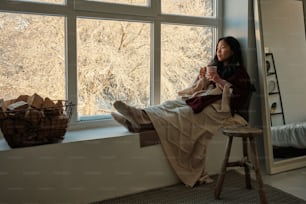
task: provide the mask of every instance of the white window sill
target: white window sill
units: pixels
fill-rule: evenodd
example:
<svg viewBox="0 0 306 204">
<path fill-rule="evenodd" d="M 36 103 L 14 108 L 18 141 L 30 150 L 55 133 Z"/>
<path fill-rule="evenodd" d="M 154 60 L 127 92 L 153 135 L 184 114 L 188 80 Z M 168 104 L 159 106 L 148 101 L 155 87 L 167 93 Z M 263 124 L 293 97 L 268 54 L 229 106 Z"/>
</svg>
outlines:
<svg viewBox="0 0 306 204">
<path fill-rule="evenodd" d="M 94 128 L 88 129 L 74 130 L 70 130 L 66 132 L 64 140 L 61 143 L 49 144 L 46 145 L 54 145 L 64 143 L 76 142 L 92 140 L 100 139 L 104 139 L 114 137 L 118 137 L 134 135 L 135 133 L 128 132 L 124 127 L 120 126 L 111 126 L 113 127 Z M 14 150 L 14 148 L 10 148 L 5 139 L 3 138 L 1 139 L 0 140 L 0 151 L 5 151 Z M 33 148 L 38 146 L 33 146 L 31 147 L 24 147 L 27 148 Z M 15 148 L 18 149 L 20 148 Z"/>
</svg>

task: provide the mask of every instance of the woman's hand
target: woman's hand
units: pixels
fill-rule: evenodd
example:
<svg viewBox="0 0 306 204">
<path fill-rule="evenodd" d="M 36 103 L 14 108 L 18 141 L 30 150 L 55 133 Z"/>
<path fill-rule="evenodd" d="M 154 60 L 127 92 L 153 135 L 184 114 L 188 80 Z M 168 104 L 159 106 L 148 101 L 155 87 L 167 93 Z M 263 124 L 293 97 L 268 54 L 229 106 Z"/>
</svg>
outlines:
<svg viewBox="0 0 306 204">
<path fill-rule="evenodd" d="M 219 75 L 215 69 L 208 69 L 205 75 L 205 76 L 207 79 L 216 83 L 220 82 L 222 79 Z"/>
<path fill-rule="evenodd" d="M 219 75 L 216 70 L 212 70 L 208 69 L 208 71 L 207 71 L 205 76 L 208 80 L 212 81 L 218 85 L 222 90 L 223 88 L 228 82 L 222 79 Z"/>
<path fill-rule="evenodd" d="M 207 70 L 206 67 L 201 67 L 199 72 L 198 79 L 201 79 L 205 77 L 206 71 Z"/>
</svg>

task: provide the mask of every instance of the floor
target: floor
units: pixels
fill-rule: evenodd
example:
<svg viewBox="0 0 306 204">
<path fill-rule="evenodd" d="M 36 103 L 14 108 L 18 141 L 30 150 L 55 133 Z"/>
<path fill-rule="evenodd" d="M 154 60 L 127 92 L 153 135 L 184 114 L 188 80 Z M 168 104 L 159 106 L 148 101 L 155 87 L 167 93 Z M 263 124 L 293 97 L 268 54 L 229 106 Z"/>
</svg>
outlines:
<svg viewBox="0 0 306 204">
<path fill-rule="evenodd" d="M 291 194 L 304 200 L 306 200 L 306 172 L 306 168 L 300 168 L 302 169 L 298 169 L 280 173 L 279 174 L 271 175 L 263 175 L 263 177 L 264 183 L 268 184 L 274 187 Z"/>
<path fill-rule="evenodd" d="M 262 176 L 263 180 L 264 183 L 279 189 L 283 191 L 293 195 L 306 201 L 306 171 L 306 167 L 276 174 L 272 175 L 263 174 Z M 252 171 L 252 178 L 256 180 L 255 176 L 254 171 Z M 238 171 L 243 174 L 243 170 L 241 167 Z"/>
</svg>

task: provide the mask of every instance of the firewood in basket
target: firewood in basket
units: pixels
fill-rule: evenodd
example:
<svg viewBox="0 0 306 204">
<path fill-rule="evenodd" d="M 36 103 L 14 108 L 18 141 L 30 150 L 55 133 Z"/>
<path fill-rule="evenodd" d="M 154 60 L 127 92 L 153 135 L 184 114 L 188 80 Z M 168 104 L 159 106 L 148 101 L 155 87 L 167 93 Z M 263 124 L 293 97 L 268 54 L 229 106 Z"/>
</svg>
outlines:
<svg viewBox="0 0 306 204">
<path fill-rule="evenodd" d="M 64 112 L 64 108 L 63 101 L 62 100 L 58 100 L 56 104 L 56 106 L 60 112 L 60 114 L 63 114 Z"/>
<path fill-rule="evenodd" d="M 44 139 L 48 140 L 48 138 L 52 137 L 53 133 L 52 126 L 52 118 L 54 117 L 43 117 L 41 123 L 41 127 L 38 131 L 38 134 L 39 138 L 46 138 Z"/>
<path fill-rule="evenodd" d="M 3 106 L 2 106 L 4 111 L 7 111 L 7 107 L 11 104 L 12 104 L 16 102 L 16 99 L 12 99 L 4 101 Z"/>
<path fill-rule="evenodd" d="M 35 108 L 40 109 L 42 106 L 44 99 L 40 96 L 37 94 L 35 93 L 27 99 L 29 100 L 27 101 L 30 106 Z"/>
<path fill-rule="evenodd" d="M 28 108 L 28 103 L 23 101 L 20 101 L 16 102 L 12 104 L 11 104 L 6 108 L 9 110 L 13 111 L 17 111 L 24 110 Z"/>
<path fill-rule="evenodd" d="M 26 141 L 28 136 L 27 131 L 27 125 L 26 121 L 22 120 L 5 119 L 3 122 L 1 130 L 2 130 L 3 134 L 9 145 L 15 147 L 22 146 L 22 143 L 24 143 L 25 139 Z"/>
<path fill-rule="evenodd" d="M 55 108 L 56 106 L 56 105 L 50 98 L 46 97 L 44 100 L 42 107 L 45 108 Z"/>
<path fill-rule="evenodd" d="M 15 129 L 14 120 L 12 119 L 6 119 L 4 120 L 3 120 L 1 129 L 3 133 L 4 136 L 14 136 L 15 131 L 13 130 Z"/>
<path fill-rule="evenodd" d="M 41 125 L 43 128 L 48 129 L 50 130 L 52 127 L 52 118 L 47 117 L 43 117 L 41 123 L 42 121 Z"/>
<path fill-rule="evenodd" d="M 15 138 L 18 137 L 20 137 L 20 139 L 26 139 L 23 137 L 31 135 L 29 134 L 28 133 L 28 123 L 24 120 L 14 120 L 14 134 L 16 134 Z"/>
<path fill-rule="evenodd" d="M 34 108 L 30 108 L 26 111 L 25 115 L 25 119 L 29 121 L 32 125 L 37 126 L 40 124 L 43 116 L 42 112 L 40 110 L 32 109 Z"/>
<path fill-rule="evenodd" d="M 5 110 L 4 107 L 4 100 L 2 99 L 0 99 L 0 119 L 4 119 L 6 116 Z"/>
<path fill-rule="evenodd" d="M 29 95 L 20 95 L 16 100 L 16 102 L 21 101 L 28 102 Z"/>
<path fill-rule="evenodd" d="M 56 106 L 56 105 L 50 98 L 46 97 L 44 100 L 42 107 L 46 116 L 55 116 L 60 115 L 60 111 Z"/>
<path fill-rule="evenodd" d="M 67 128 L 68 124 L 68 117 L 65 115 L 62 115 L 52 118 L 52 128 L 55 129 L 63 129 L 65 130 Z"/>
</svg>

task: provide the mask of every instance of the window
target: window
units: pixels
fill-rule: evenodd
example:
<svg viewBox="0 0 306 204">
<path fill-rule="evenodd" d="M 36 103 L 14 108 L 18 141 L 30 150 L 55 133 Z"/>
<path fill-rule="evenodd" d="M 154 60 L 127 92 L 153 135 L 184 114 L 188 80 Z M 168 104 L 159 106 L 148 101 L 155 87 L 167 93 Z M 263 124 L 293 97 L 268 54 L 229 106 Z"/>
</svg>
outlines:
<svg viewBox="0 0 306 204">
<path fill-rule="evenodd" d="M 215 16 L 214 1 L 212 0 L 194 0 L 190 1 L 184 0 L 161 0 L 162 13 L 172 14 L 179 15 L 196 16 L 200 16 L 205 17 L 203 16 L 210 17 Z"/>
<path fill-rule="evenodd" d="M 162 0 L 151 1 L 147 0 L 44 0 L 12 0 L 0 3 L 0 41 L 0 70 L 2 74 L 0 82 L 0 98 L 11 99 L 23 94 L 31 95 L 37 93 L 45 97 L 70 100 L 77 105 L 71 122 L 75 124 L 88 124 L 97 122 L 102 125 L 105 119 L 110 119 L 110 113 L 113 109 L 112 104 L 115 100 L 123 100 L 138 107 L 144 107 L 171 99 L 175 99 L 177 91 L 186 87 L 192 82 L 200 67 L 206 65 L 212 57 L 219 25 L 217 10 L 220 1 L 210 0 L 200 0 L 184 1 Z M 53 6 L 46 6 L 47 2 Z"/>
<path fill-rule="evenodd" d="M 20 95 L 32 95 L 36 93 L 55 99 L 65 99 L 65 60 L 64 17 L 43 15 L 20 14 L 4 12 L 0 14 L 0 37 L 1 41 L 0 50 L 0 68 L 1 72 L 0 79 L 0 97 L 7 99 L 15 98 Z"/>
<path fill-rule="evenodd" d="M 16 0 L 14 1 L 25 2 L 40 3 L 55 4 L 65 4 L 66 0 Z"/>
<path fill-rule="evenodd" d="M 195 26 L 177 25 L 162 24 L 161 31 L 161 102 L 171 99 L 175 99 L 177 96 L 177 92 L 189 86 L 195 80 L 195 76 L 198 74 L 199 68 L 207 65 L 212 58 L 213 49 L 214 29 L 210 27 Z"/>
<path fill-rule="evenodd" d="M 77 18 L 77 45 L 78 61 L 77 65 L 78 69 L 78 112 L 80 117 L 85 116 L 109 115 L 114 101 L 119 99 L 125 101 L 130 104 L 141 105 L 142 107 L 150 105 L 150 23 L 145 23 L 122 21 L 104 20 Z"/>
<path fill-rule="evenodd" d="M 148 0 L 88 0 L 86 1 L 91 1 L 104 2 L 109 3 L 122 4 L 131 5 L 146 6 L 148 5 Z"/>
</svg>

